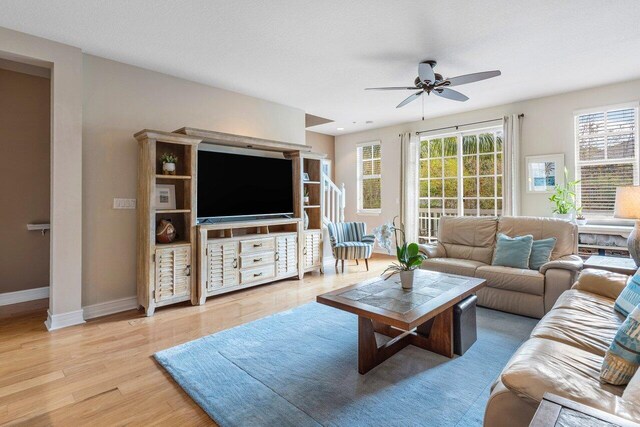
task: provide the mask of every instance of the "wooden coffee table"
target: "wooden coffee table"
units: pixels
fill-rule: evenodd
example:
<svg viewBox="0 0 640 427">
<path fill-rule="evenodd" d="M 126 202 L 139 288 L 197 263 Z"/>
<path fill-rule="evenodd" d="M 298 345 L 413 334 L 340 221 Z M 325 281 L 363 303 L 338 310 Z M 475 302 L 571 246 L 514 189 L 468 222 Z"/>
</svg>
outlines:
<svg viewBox="0 0 640 427">
<path fill-rule="evenodd" d="M 361 375 L 366 373 L 408 345 L 412 345 L 452 358 L 453 354 L 453 306 L 486 285 L 486 281 L 481 279 L 421 270 L 416 270 L 414 288 L 409 291 L 402 289 L 399 276 L 394 276 L 386 281 L 381 277 L 372 279 L 318 296 L 316 301 L 358 315 L 358 370 Z M 391 337 L 389 341 L 379 346 L 375 337 L 375 332 Z"/>
</svg>

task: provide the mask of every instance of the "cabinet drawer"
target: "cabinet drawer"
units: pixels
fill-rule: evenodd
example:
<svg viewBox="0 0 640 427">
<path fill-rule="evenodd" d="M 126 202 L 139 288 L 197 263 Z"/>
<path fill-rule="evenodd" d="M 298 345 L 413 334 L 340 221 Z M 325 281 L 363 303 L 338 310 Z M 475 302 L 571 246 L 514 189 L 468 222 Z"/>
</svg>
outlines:
<svg viewBox="0 0 640 427">
<path fill-rule="evenodd" d="M 270 278 L 275 276 L 274 264 L 270 264 L 272 265 L 268 265 L 247 270 L 241 270 L 240 274 L 240 278 L 241 284 L 244 284 L 265 279 Z"/>
<path fill-rule="evenodd" d="M 240 257 L 241 261 L 240 267 L 243 269 L 261 266 L 267 264 L 271 264 L 275 262 L 275 252 L 263 252 L 257 253 L 253 254 L 243 255 Z"/>
<path fill-rule="evenodd" d="M 275 239 L 271 237 L 272 238 L 261 238 L 257 239 L 245 240 L 240 242 L 240 250 L 241 254 L 266 251 L 275 249 Z"/>
</svg>

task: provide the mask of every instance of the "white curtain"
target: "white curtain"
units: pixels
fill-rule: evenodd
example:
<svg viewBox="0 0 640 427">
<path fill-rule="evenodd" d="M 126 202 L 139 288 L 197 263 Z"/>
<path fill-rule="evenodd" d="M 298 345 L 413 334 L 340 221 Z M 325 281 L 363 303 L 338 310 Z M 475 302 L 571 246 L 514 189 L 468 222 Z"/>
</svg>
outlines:
<svg viewBox="0 0 640 427">
<path fill-rule="evenodd" d="M 503 187 L 504 194 L 503 209 L 504 216 L 518 216 L 520 208 L 520 168 L 519 163 L 520 155 L 521 133 L 520 118 L 518 114 L 503 117 L 504 153 L 504 164 Z"/>
<path fill-rule="evenodd" d="M 417 136 L 412 135 L 409 131 L 400 135 L 401 155 L 401 184 L 400 193 L 401 197 L 400 212 L 400 220 L 404 224 L 406 237 L 408 242 L 417 242 L 419 230 L 418 211 L 418 145 Z"/>
</svg>

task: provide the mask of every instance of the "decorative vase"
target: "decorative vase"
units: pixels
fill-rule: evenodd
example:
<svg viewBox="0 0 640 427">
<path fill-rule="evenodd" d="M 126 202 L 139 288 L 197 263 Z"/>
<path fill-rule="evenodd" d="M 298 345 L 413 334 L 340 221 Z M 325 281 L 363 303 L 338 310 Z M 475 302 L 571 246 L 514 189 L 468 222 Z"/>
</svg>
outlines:
<svg viewBox="0 0 640 427">
<path fill-rule="evenodd" d="M 406 271 L 402 271 L 400 272 L 401 284 L 403 289 L 412 289 L 413 287 L 415 270 L 410 270 Z"/>
<path fill-rule="evenodd" d="M 304 229 L 307 230 L 309 226 L 309 217 L 306 211 L 304 211 Z"/>
<path fill-rule="evenodd" d="M 163 163 L 162 167 L 163 171 L 163 174 L 168 175 L 175 175 L 176 173 L 176 164 L 174 163 Z"/>
<path fill-rule="evenodd" d="M 170 243 L 174 241 L 176 237 L 176 229 L 172 224 L 170 220 L 162 219 L 158 224 L 156 231 L 156 239 L 158 243 Z"/>
</svg>

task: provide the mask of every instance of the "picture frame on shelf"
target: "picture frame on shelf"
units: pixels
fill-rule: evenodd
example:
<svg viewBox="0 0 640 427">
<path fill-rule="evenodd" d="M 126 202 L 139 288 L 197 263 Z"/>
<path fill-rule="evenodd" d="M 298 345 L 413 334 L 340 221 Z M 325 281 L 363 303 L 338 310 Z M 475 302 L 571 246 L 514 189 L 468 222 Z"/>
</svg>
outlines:
<svg viewBox="0 0 640 427">
<path fill-rule="evenodd" d="M 308 173 L 304 172 L 303 171 L 302 177 L 304 182 L 306 182 L 310 181 L 310 178 Z"/>
<path fill-rule="evenodd" d="M 553 193 L 557 185 L 564 186 L 564 170 L 565 166 L 564 159 L 564 154 L 548 154 L 550 155 L 526 156 L 527 186 L 527 193 L 535 193 L 542 194 Z"/>
<path fill-rule="evenodd" d="M 175 185 L 167 184 L 157 184 L 155 191 L 155 199 L 156 209 L 167 210 L 176 209 Z"/>
</svg>

